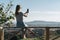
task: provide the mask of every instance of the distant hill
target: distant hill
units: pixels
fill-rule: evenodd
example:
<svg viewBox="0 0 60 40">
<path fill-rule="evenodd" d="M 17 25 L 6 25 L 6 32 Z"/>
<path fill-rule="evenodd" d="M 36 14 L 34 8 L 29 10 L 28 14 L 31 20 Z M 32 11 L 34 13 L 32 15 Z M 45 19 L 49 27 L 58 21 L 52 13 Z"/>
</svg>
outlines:
<svg viewBox="0 0 60 40">
<path fill-rule="evenodd" d="M 26 22 L 26 24 L 30 27 L 60 27 L 60 22 L 55 22 L 43 21 L 33 21 L 29 22 Z"/>
</svg>

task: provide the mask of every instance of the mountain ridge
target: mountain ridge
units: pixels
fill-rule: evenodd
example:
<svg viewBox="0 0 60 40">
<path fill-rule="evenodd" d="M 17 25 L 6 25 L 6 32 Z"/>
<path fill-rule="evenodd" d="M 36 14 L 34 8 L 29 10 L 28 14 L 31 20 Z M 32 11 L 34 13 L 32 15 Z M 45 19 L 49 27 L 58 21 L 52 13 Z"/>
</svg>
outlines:
<svg viewBox="0 0 60 40">
<path fill-rule="evenodd" d="M 39 27 L 37 26 L 46 27 L 60 27 L 60 22 L 54 22 L 50 21 L 52 22 L 48 21 L 30 21 L 32 22 L 27 22 L 25 23 L 29 26 L 34 26 Z"/>
</svg>

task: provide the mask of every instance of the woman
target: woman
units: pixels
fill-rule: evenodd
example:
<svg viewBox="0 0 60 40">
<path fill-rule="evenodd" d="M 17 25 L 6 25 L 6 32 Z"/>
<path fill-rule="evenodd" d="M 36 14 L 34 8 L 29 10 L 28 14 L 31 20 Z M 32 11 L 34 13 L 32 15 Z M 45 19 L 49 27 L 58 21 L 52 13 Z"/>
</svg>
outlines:
<svg viewBox="0 0 60 40">
<path fill-rule="evenodd" d="M 20 5 L 17 5 L 16 8 L 15 14 L 17 22 L 17 25 L 16 26 L 21 28 L 22 30 L 22 39 L 25 35 L 25 31 L 26 29 L 23 21 L 23 16 L 26 17 L 27 17 L 28 13 L 28 8 L 27 10 L 24 14 L 19 10 L 21 9 Z M 25 29 L 25 30 L 24 30 L 24 29 Z"/>
<path fill-rule="evenodd" d="M 19 10 L 21 9 L 20 5 L 17 5 L 16 7 L 15 16 L 16 14 L 17 25 L 15 26 L 20 27 L 25 27 L 23 20 L 23 16 L 26 17 L 27 17 L 28 13 L 28 12 L 27 10 L 24 14 Z"/>
</svg>

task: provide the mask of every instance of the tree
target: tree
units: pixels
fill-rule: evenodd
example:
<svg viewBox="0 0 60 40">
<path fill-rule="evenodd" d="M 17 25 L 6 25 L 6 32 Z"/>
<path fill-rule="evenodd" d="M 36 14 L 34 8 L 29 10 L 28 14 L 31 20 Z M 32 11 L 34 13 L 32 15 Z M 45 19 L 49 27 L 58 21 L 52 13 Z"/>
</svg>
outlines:
<svg viewBox="0 0 60 40">
<path fill-rule="evenodd" d="M 11 11 L 10 10 L 13 5 L 11 0 L 10 3 L 7 4 L 7 6 L 5 6 L 5 9 L 3 4 L 0 4 L 0 26 L 4 25 L 3 24 L 11 19 L 15 18 L 14 17 L 10 15 L 11 16 L 6 15 L 9 13 L 12 13 L 13 16 L 13 12 Z M 8 22 L 9 25 L 7 26 L 9 26 L 11 22 L 11 20 L 9 24 Z M 7 16 L 8 16 L 8 17 L 7 18 Z"/>
</svg>

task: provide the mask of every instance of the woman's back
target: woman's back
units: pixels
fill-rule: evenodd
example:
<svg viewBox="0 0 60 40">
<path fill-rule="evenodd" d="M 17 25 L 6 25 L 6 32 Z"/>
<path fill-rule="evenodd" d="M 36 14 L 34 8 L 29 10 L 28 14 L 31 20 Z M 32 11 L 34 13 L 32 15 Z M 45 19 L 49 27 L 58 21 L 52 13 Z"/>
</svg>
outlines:
<svg viewBox="0 0 60 40">
<path fill-rule="evenodd" d="M 25 26 L 23 22 L 23 13 L 22 12 L 18 12 L 17 16 L 16 14 L 17 25 L 15 26 L 20 27 L 25 27 Z"/>
<path fill-rule="evenodd" d="M 18 12 L 20 13 L 16 15 L 16 20 L 19 22 L 23 22 L 23 13 L 22 12 Z"/>
</svg>

